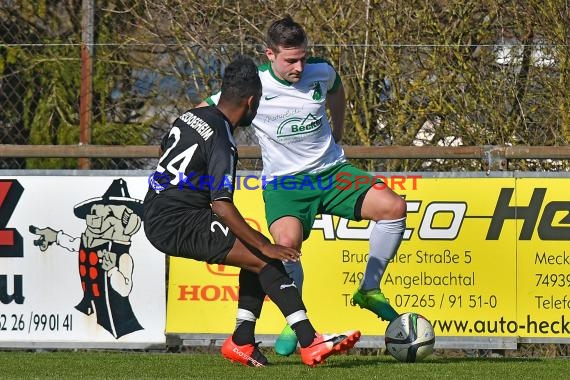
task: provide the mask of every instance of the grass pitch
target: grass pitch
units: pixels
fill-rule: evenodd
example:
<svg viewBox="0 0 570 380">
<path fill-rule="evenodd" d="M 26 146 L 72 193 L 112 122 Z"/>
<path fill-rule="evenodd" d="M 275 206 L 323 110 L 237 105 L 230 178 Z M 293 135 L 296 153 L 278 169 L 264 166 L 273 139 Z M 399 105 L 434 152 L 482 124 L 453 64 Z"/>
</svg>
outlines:
<svg viewBox="0 0 570 380">
<path fill-rule="evenodd" d="M 566 379 L 570 368 L 570 358 L 543 359 L 505 358 L 446 358 L 430 357 L 420 363 L 400 363 L 388 356 L 363 356 L 355 354 L 335 356 L 328 358 L 326 364 L 314 368 L 310 368 L 302 364 L 297 354 L 286 358 L 271 354 L 266 355 L 272 364 L 264 368 L 249 368 L 224 360 L 219 354 L 197 353 L 156 353 L 105 351 L 88 351 L 74 352 L 68 351 L 46 352 L 0 351 L 0 379 L 7 379 L 199 379 L 222 379 L 227 380 L 248 379 L 340 379 L 446 379 Z"/>
</svg>

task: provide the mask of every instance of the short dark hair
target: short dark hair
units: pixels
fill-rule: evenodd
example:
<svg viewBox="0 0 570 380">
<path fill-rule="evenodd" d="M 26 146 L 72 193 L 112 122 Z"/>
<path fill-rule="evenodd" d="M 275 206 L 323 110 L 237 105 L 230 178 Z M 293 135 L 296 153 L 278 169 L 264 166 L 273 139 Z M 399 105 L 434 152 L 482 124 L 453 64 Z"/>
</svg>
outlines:
<svg viewBox="0 0 570 380">
<path fill-rule="evenodd" d="M 306 33 L 302 26 L 298 23 L 294 21 L 290 15 L 288 15 L 283 18 L 275 21 L 269 26 L 266 37 L 266 43 L 268 48 L 278 52 L 280 47 L 293 48 L 307 45 L 308 41 Z"/>
<path fill-rule="evenodd" d="M 253 96 L 261 96 L 262 90 L 262 86 L 257 67 L 253 60 L 249 57 L 244 55 L 237 55 L 226 67 L 224 72 L 221 89 L 220 100 L 228 103 L 235 104 L 241 100 Z"/>
</svg>

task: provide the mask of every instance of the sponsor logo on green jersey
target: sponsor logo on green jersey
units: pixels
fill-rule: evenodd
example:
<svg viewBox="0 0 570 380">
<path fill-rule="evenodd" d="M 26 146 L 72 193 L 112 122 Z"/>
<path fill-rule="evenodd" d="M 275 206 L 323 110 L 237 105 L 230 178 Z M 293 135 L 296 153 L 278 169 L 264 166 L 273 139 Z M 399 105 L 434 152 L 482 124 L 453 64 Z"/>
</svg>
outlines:
<svg viewBox="0 0 570 380">
<path fill-rule="evenodd" d="M 319 129 L 323 126 L 320 118 L 316 118 L 314 115 L 310 114 L 303 119 L 298 117 L 289 118 L 285 120 L 281 123 L 277 129 L 277 138 L 297 135 L 310 133 Z"/>
</svg>

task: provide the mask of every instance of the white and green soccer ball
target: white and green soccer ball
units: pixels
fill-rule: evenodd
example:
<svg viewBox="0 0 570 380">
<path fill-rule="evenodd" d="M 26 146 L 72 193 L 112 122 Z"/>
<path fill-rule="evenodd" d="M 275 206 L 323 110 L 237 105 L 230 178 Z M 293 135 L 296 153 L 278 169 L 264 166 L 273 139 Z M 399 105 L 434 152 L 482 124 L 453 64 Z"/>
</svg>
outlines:
<svg viewBox="0 0 570 380">
<path fill-rule="evenodd" d="M 385 343 L 387 351 L 396 359 L 401 362 L 417 362 L 432 354 L 435 342 L 435 335 L 433 327 L 426 318 L 419 314 L 411 312 L 406 312 L 388 324 L 385 334 Z"/>
</svg>

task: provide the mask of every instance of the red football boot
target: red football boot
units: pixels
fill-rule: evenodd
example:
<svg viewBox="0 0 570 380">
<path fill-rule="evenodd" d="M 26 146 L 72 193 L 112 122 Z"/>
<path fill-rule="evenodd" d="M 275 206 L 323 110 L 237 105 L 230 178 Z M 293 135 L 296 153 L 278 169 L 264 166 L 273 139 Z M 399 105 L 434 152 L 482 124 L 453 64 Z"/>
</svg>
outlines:
<svg viewBox="0 0 570 380">
<path fill-rule="evenodd" d="M 257 344 L 248 344 L 239 346 L 234 343 L 231 335 L 223 344 L 221 348 L 222 356 L 230 361 L 239 363 L 245 366 L 264 367 L 268 362 L 267 358 L 258 350 Z"/>
<path fill-rule="evenodd" d="M 318 364 L 323 363 L 325 359 L 331 355 L 340 353 L 348 350 L 356 344 L 360 338 L 361 334 L 357 329 L 339 334 L 323 335 L 317 334 L 313 342 L 310 346 L 300 349 L 302 362 L 313 367 Z"/>
</svg>

